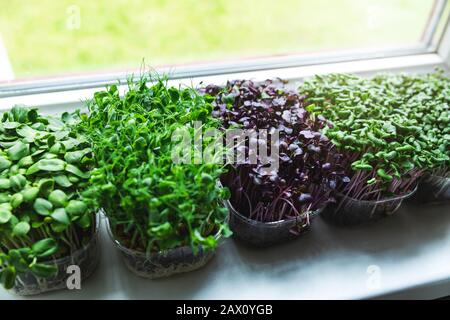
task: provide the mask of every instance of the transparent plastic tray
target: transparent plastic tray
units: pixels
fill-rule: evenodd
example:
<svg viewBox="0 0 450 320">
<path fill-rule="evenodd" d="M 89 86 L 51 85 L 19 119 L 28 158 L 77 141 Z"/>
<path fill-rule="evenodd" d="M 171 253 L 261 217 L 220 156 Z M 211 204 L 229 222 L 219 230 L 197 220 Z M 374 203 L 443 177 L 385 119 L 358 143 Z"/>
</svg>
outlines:
<svg viewBox="0 0 450 320">
<path fill-rule="evenodd" d="M 226 202 L 230 212 L 229 221 L 230 228 L 233 232 L 233 236 L 246 243 L 258 247 L 266 247 L 297 238 L 301 234 L 308 230 L 310 226 L 310 220 L 319 214 L 323 209 L 307 213 L 301 218 L 295 218 L 282 220 L 274 222 L 262 222 L 247 218 L 236 210 L 229 201 Z"/>
<path fill-rule="evenodd" d="M 414 198 L 416 203 L 425 204 L 446 204 L 450 203 L 450 177 L 444 177 L 433 175 L 428 175 L 421 180 L 418 187 L 417 193 Z"/>
<path fill-rule="evenodd" d="M 180 247 L 170 250 L 147 254 L 146 253 L 130 249 L 122 245 L 115 237 L 108 221 L 108 232 L 116 247 L 121 254 L 126 265 L 129 270 L 138 276 L 150 279 L 154 279 L 166 277 L 176 274 L 193 271 L 202 267 L 215 255 L 215 249 L 206 249 L 200 246 L 195 254 L 193 250 L 190 246 L 186 246 Z M 219 241 L 220 236 L 216 237 Z"/>
<path fill-rule="evenodd" d="M 405 195 L 375 201 L 357 200 L 343 195 L 339 193 L 335 194 L 336 203 L 330 203 L 327 207 L 320 215 L 328 222 L 338 225 L 347 226 L 357 226 L 372 223 L 395 213 L 400 207 L 403 201 L 413 196 L 417 190 L 417 187 Z"/>
<path fill-rule="evenodd" d="M 75 251 L 69 256 L 54 260 L 45 262 L 45 264 L 56 265 L 58 269 L 57 273 L 53 276 L 48 278 L 42 278 L 36 277 L 32 272 L 21 273 L 17 275 L 14 287 L 11 290 L 12 293 L 23 296 L 34 295 L 56 290 L 67 289 L 67 281 L 71 274 L 67 272 L 69 266 L 74 265 L 78 266 L 80 268 L 81 278 L 81 282 L 88 278 L 95 270 L 99 261 L 99 234 L 100 220 L 97 214 L 96 221 L 96 230 L 89 242 L 80 249 Z"/>
</svg>

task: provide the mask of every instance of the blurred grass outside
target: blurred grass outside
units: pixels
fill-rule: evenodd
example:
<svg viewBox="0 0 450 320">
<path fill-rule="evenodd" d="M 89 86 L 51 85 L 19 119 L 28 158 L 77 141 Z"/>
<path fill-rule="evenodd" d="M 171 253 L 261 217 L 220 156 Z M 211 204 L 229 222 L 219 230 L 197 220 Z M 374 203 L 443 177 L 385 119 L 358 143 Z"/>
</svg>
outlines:
<svg viewBox="0 0 450 320">
<path fill-rule="evenodd" d="M 207 61 L 299 53 L 341 49 L 375 47 L 415 43 L 420 39 L 432 7 L 433 0 L 280 0 L 218 0 L 210 1 L 184 0 L 94 0 L 90 1 L 72 0 L 42 0 L 34 2 L 27 0 L 0 0 L 0 34 L 4 41 L 16 78 L 128 68 L 138 68 L 142 61 L 151 66 L 180 64 Z"/>
</svg>

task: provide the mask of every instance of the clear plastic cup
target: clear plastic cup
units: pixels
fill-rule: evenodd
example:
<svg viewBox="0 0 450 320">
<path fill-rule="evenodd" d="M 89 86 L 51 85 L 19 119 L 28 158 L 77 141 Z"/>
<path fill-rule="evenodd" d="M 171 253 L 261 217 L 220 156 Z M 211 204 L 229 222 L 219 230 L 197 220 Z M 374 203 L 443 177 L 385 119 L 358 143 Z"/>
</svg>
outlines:
<svg viewBox="0 0 450 320">
<path fill-rule="evenodd" d="M 15 284 L 11 291 L 14 294 L 23 296 L 34 295 L 67 288 L 67 281 L 72 273 L 68 272 L 68 268 L 75 265 L 80 268 L 81 281 L 83 281 L 89 277 L 95 270 L 98 264 L 100 255 L 99 240 L 99 236 L 100 220 L 97 214 L 96 221 L 96 229 L 89 242 L 79 249 L 71 253 L 71 255 L 55 260 L 44 262 L 45 264 L 52 265 L 56 265 L 58 270 L 56 274 L 48 278 L 40 278 L 29 272 L 17 274 Z"/>
<path fill-rule="evenodd" d="M 336 202 L 334 203 L 329 203 L 326 209 L 321 214 L 322 218 L 328 222 L 336 225 L 347 226 L 357 226 L 372 223 L 386 217 L 394 214 L 400 207 L 403 201 L 413 196 L 417 189 L 417 187 L 411 191 L 403 195 L 384 199 L 376 201 L 358 200 L 344 195 L 340 193 L 335 194 Z"/>
<path fill-rule="evenodd" d="M 193 249 L 189 246 L 178 247 L 170 250 L 147 254 L 143 252 L 130 249 L 121 244 L 119 240 L 115 238 L 108 221 L 108 232 L 116 247 L 122 256 L 126 266 L 133 273 L 141 277 L 149 279 L 154 279 L 166 277 L 177 274 L 193 271 L 202 267 L 211 260 L 215 253 L 215 249 L 204 248 L 199 245 L 197 252 L 194 253 Z M 219 234 L 216 239 L 220 240 Z"/>
<path fill-rule="evenodd" d="M 445 177 L 433 175 L 428 175 L 420 181 L 418 188 L 417 193 L 414 198 L 416 203 L 425 204 L 446 204 L 450 203 L 450 177 Z"/>
<path fill-rule="evenodd" d="M 301 234 L 308 230 L 310 226 L 310 220 L 319 214 L 323 209 L 305 213 L 302 217 L 282 220 L 273 222 L 262 222 L 254 220 L 244 216 L 236 210 L 229 201 L 226 202 L 230 212 L 229 221 L 230 228 L 233 232 L 233 236 L 246 243 L 256 247 L 266 247 L 280 243 L 297 238 Z"/>
</svg>

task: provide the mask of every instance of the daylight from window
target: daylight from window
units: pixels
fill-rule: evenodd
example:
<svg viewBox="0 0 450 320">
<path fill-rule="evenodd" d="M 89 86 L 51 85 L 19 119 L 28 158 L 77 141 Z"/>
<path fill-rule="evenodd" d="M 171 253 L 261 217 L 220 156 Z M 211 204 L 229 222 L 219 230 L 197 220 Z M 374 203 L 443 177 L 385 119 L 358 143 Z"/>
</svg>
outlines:
<svg viewBox="0 0 450 320">
<path fill-rule="evenodd" d="M 33 78 L 42 78 L 67 75 L 138 69 L 142 61 L 153 67 L 228 61 L 295 54 L 310 54 L 352 49 L 375 49 L 416 44 L 420 43 L 434 5 L 435 0 L 342 0 L 338 1 L 320 0 L 285 0 L 281 1 L 263 0 L 226 0 L 202 1 L 201 6 L 197 0 L 172 1 L 166 0 L 110 0 L 106 1 L 50 0 L 32 2 L 24 0 L 0 0 L 0 81 Z"/>
</svg>

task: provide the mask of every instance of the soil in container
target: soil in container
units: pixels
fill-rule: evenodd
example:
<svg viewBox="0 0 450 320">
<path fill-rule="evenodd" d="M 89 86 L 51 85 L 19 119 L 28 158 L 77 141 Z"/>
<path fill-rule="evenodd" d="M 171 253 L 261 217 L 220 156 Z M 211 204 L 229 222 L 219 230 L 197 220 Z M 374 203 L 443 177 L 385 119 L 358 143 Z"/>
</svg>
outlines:
<svg viewBox="0 0 450 320">
<path fill-rule="evenodd" d="M 17 275 L 14 286 L 11 290 L 12 293 L 23 296 L 34 295 L 67 288 L 67 281 L 72 273 L 68 272 L 70 266 L 76 266 L 80 268 L 81 282 L 82 282 L 88 278 L 95 270 L 99 261 L 99 232 L 100 220 L 98 216 L 96 218 L 96 228 L 89 241 L 79 249 L 72 252 L 70 256 L 63 257 L 58 259 L 45 262 L 45 264 L 57 266 L 57 272 L 55 275 L 48 278 L 40 278 L 36 276 L 31 272 L 21 273 Z"/>
<path fill-rule="evenodd" d="M 375 201 L 357 200 L 339 193 L 335 194 L 336 202 L 334 203 L 329 203 L 326 209 L 320 214 L 326 221 L 336 225 L 345 226 L 357 226 L 372 223 L 386 217 L 394 214 L 400 207 L 403 201 L 413 196 L 417 189 L 417 187 L 411 191 L 401 196 L 394 197 Z"/>
</svg>

